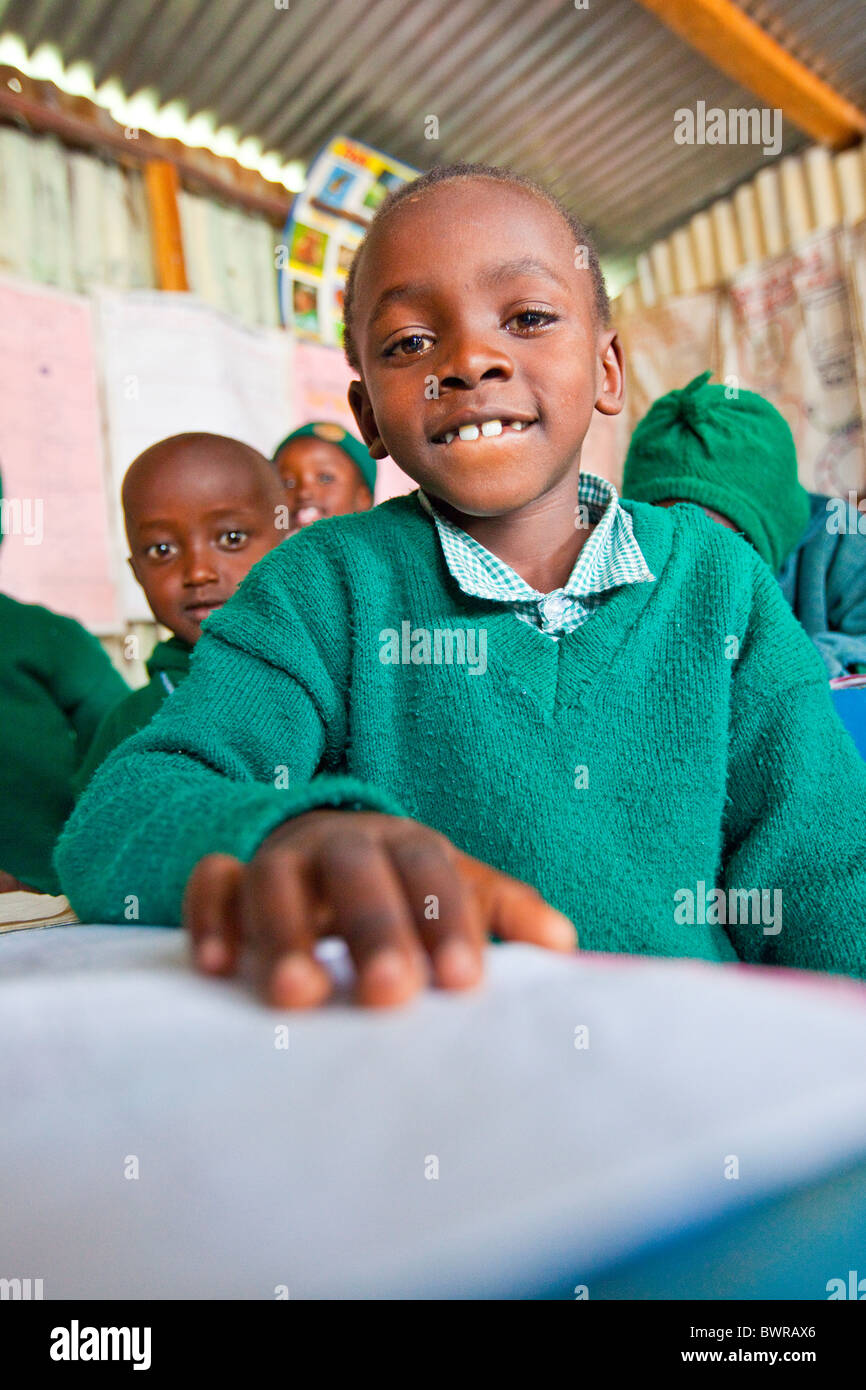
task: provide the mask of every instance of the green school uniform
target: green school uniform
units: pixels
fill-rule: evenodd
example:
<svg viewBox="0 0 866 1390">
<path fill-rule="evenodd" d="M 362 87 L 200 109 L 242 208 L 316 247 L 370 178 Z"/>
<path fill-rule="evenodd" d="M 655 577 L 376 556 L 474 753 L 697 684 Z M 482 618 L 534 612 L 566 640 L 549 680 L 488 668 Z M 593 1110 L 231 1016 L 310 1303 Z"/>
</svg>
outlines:
<svg viewBox="0 0 866 1390">
<path fill-rule="evenodd" d="M 145 665 L 150 678 L 147 685 L 130 693 L 106 715 L 99 727 L 86 757 L 75 780 L 76 795 L 80 795 L 99 766 L 121 742 L 147 725 L 167 697 L 188 675 L 192 647 L 176 636 L 157 644 Z"/>
<path fill-rule="evenodd" d="M 58 844 L 56 859 L 64 889 L 82 920 L 122 923 L 129 893 L 137 895 L 141 923 L 178 924 L 186 879 L 203 855 L 220 851 L 247 861 L 280 822 L 323 805 L 414 817 L 447 836 L 461 849 L 531 884 L 576 924 L 584 949 L 789 965 L 866 976 L 866 768 L 832 708 L 823 665 L 763 560 L 744 541 L 691 507 L 667 509 L 629 502 L 636 540 L 654 579 L 612 589 L 588 622 L 552 641 L 500 603 L 465 594 L 450 575 L 434 525 L 414 495 L 393 499 L 366 513 L 322 521 L 268 553 L 205 627 L 188 680 L 145 729 L 113 754 L 81 799 Z M 715 892 L 725 895 L 728 916 L 721 919 Z"/>
<path fill-rule="evenodd" d="M 0 593 L 0 868 L 36 890 L 55 894 L 61 890 L 51 861 L 55 841 L 73 805 L 73 777 L 104 715 L 128 693 L 128 688 L 97 640 L 77 622 L 38 605 L 24 604 Z"/>
</svg>

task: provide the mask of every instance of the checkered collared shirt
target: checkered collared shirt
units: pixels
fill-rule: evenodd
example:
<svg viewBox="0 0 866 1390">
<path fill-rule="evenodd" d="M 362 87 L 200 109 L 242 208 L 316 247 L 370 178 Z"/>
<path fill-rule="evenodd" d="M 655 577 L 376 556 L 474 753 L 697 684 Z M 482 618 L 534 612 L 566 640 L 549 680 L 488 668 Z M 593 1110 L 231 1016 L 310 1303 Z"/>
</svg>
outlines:
<svg viewBox="0 0 866 1390">
<path fill-rule="evenodd" d="M 650 572 L 633 532 L 632 517 L 620 505 L 616 489 L 606 480 L 591 473 L 580 473 L 575 527 L 591 525 L 593 529 L 581 550 L 566 586 L 543 595 L 473 538 L 439 513 L 421 490 L 418 501 L 434 519 L 448 569 L 464 594 L 508 604 L 517 617 L 556 639 L 577 629 L 593 615 L 607 592 L 622 585 L 652 581 L 656 577 Z"/>
</svg>

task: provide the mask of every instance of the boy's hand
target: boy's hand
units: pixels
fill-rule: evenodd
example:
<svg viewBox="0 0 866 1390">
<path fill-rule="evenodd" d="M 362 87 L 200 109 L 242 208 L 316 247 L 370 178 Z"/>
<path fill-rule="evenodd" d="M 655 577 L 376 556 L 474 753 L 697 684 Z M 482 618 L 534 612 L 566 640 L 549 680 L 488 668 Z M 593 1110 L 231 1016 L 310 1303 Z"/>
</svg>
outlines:
<svg viewBox="0 0 866 1390">
<path fill-rule="evenodd" d="M 208 974 L 235 974 L 243 952 L 265 1001 L 279 1007 L 312 1007 L 324 1002 L 331 990 L 331 976 L 313 955 L 317 939 L 333 934 L 346 940 L 357 973 L 359 1002 L 376 1007 L 402 1004 L 426 984 L 430 974 L 442 988 L 461 989 L 475 986 L 482 976 L 482 952 L 488 933 L 561 951 L 575 950 L 577 939 L 573 925 L 528 886 L 460 852 L 444 836 L 414 821 L 376 813 L 324 810 L 307 813 L 281 825 L 265 840 L 249 864 L 219 853 L 202 858 L 190 876 L 184 897 L 183 920 L 190 932 L 197 965 Z"/>
</svg>

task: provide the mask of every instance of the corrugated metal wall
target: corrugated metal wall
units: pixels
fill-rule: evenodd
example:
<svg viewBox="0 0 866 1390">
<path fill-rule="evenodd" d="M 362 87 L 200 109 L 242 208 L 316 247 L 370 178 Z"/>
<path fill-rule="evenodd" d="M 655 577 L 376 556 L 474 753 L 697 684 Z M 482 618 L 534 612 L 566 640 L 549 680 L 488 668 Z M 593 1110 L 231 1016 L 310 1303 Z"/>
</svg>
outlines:
<svg viewBox="0 0 866 1390">
<path fill-rule="evenodd" d="M 674 143 L 674 111 L 701 101 L 724 108 L 757 106 L 755 98 L 728 80 L 632 0 L 592 0 L 587 10 L 576 9 L 573 0 L 368 0 L 292 0 L 285 11 L 264 0 L 0 0 L 0 31 L 17 33 L 32 52 L 42 41 L 57 44 L 67 65 L 80 58 L 93 63 L 97 82 L 116 77 L 128 95 L 152 86 L 163 102 L 183 98 L 191 115 L 205 110 L 288 159 L 308 159 L 336 131 L 353 135 L 421 168 L 459 158 L 509 164 L 551 185 L 591 226 L 608 258 L 641 249 L 762 166 L 766 157 L 754 146 L 681 146 Z M 862 0 L 817 6 L 804 0 L 744 0 L 741 6 L 854 101 L 866 104 L 866 42 Z M 784 128 L 783 153 L 802 148 L 806 139 L 791 126 Z M 425 118 L 438 117 L 439 139 L 425 139 Z"/>
</svg>

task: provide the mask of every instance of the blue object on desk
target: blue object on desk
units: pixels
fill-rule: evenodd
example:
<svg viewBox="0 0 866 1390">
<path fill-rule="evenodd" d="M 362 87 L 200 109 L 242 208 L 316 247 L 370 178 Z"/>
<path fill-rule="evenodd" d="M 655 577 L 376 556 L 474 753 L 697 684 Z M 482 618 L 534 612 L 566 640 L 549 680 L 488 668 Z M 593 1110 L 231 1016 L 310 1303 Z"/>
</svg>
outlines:
<svg viewBox="0 0 866 1390">
<path fill-rule="evenodd" d="M 830 691 L 836 710 L 854 741 L 862 757 L 866 758 L 866 687 L 844 687 Z"/>
</svg>

